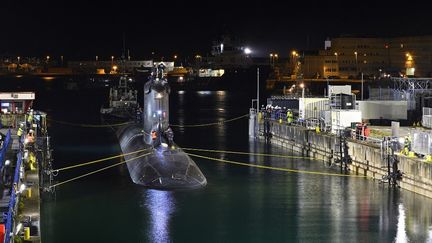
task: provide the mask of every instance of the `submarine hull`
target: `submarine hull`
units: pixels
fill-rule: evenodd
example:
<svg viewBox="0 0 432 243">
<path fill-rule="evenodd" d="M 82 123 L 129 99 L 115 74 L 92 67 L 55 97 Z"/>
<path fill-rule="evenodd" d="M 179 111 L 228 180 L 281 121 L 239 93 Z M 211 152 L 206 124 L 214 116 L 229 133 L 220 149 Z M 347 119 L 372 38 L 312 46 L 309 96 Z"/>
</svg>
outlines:
<svg viewBox="0 0 432 243">
<path fill-rule="evenodd" d="M 154 148 L 154 147 L 144 142 L 145 135 L 142 131 L 142 127 L 137 124 L 128 125 L 118 129 L 116 133 L 118 137 L 122 151 L 125 155 L 125 160 L 128 160 L 127 165 L 131 179 L 135 183 L 150 188 L 164 190 L 171 190 L 194 189 L 203 187 L 207 184 L 207 180 L 201 171 L 192 159 L 182 150 L 175 144 L 170 147 L 160 145 Z M 126 154 L 137 151 L 141 152 L 128 155 Z"/>
</svg>

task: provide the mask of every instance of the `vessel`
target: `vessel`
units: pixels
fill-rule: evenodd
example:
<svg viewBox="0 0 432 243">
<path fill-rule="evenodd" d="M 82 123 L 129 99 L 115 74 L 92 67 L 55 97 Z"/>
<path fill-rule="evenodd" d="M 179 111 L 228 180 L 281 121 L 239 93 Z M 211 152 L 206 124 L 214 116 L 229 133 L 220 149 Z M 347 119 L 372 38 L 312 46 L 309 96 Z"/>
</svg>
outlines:
<svg viewBox="0 0 432 243">
<path fill-rule="evenodd" d="M 165 190 L 188 189 L 194 189 L 203 187 L 207 184 L 207 180 L 201 171 L 195 163 L 173 140 L 174 135 L 172 130 L 169 126 L 169 100 L 170 88 L 164 74 L 164 68 L 162 64 L 154 68 L 152 73 L 144 86 L 144 91 L 143 112 L 137 119 L 133 119 L 134 115 L 131 116 L 130 122 L 126 125 L 115 128 L 121 149 L 127 162 L 126 164 L 131 178 L 134 183 L 150 188 Z M 108 113 L 119 115 L 124 113 L 114 110 Z"/>
<path fill-rule="evenodd" d="M 122 119 L 126 121 L 135 117 L 140 108 L 137 98 L 139 92 L 132 87 L 134 80 L 126 75 L 122 75 L 119 79 L 118 85 L 110 88 L 109 95 L 109 101 L 107 105 L 102 107 L 100 110 L 100 112 L 106 120 L 115 120 Z"/>
<path fill-rule="evenodd" d="M 260 67 L 262 75 L 266 75 L 268 67 L 255 62 L 251 55 L 251 50 L 240 42 L 234 41 L 228 36 L 223 36 L 220 40 L 214 41 L 210 55 L 202 56 L 196 55 L 193 65 L 187 68 L 183 67 L 176 67 L 173 71 L 168 73 L 168 79 L 173 90 L 248 90 L 256 87 L 256 81 L 257 67 Z"/>
</svg>

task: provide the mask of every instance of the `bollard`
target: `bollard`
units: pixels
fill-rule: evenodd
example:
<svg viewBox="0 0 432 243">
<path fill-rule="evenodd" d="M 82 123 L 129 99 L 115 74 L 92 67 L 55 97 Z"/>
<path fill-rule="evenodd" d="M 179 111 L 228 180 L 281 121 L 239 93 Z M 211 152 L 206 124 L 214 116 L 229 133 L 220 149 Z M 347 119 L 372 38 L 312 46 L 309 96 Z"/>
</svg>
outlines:
<svg viewBox="0 0 432 243">
<path fill-rule="evenodd" d="M 27 188 L 27 198 L 31 198 L 31 188 Z"/>
<path fill-rule="evenodd" d="M 24 240 L 30 240 L 30 227 L 24 227 Z"/>
</svg>

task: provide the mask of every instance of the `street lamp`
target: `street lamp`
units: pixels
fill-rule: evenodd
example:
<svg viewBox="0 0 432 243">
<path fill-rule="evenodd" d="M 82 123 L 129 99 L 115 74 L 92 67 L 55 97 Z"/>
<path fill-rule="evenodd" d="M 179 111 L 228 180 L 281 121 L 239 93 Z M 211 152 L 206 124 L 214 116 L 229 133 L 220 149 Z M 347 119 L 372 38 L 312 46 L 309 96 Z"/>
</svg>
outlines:
<svg viewBox="0 0 432 243">
<path fill-rule="evenodd" d="M 270 53 L 270 65 L 273 66 L 274 62 L 274 58 L 273 60 L 274 54 L 272 53 Z"/>
<path fill-rule="evenodd" d="M 20 56 L 17 56 L 17 61 L 19 65 L 20 62 Z"/>
<path fill-rule="evenodd" d="M 336 69 L 337 76 L 339 76 L 338 61 L 338 54 L 336 51 L 334 54 L 336 58 L 336 66 L 335 71 Z"/>
<path fill-rule="evenodd" d="M 95 61 L 98 61 L 98 56 L 96 54 L 95 59 Z"/>
<path fill-rule="evenodd" d="M 356 77 L 358 74 L 358 53 L 356 50 L 354 53 L 355 57 L 356 71 Z"/>
<path fill-rule="evenodd" d="M 50 56 L 46 56 L 46 61 L 48 64 L 50 57 Z"/>
<path fill-rule="evenodd" d="M 304 83 L 301 83 L 300 86 L 301 89 L 302 87 L 302 98 L 304 98 L 304 87 L 305 89 Z"/>
<path fill-rule="evenodd" d="M 274 54 L 274 57 L 276 64 L 278 60 L 278 54 L 276 54 L 278 53 Z"/>
</svg>

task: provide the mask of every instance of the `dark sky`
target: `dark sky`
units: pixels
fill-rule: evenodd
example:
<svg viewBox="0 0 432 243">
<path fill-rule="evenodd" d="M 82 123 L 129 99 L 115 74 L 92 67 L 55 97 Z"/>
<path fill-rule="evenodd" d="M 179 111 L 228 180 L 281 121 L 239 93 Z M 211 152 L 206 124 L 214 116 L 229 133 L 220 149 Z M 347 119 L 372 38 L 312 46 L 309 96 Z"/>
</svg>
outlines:
<svg viewBox="0 0 432 243">
<path fill-rule="evenodd" d="M 254 50 L 254 55 L 266 56 L 271 52 L 278 52 L 282 56 L 288 56 L 291 49 L 313 49 L 322 48 L 325 37 L 335 37 L 345 34 L 357 36 L 387 36 L 432 34 L 432 16 L 429 4 L 408 2 L 402 4 L 395 1 L 388 2 L 370 1 L 285 1 L 260 1 L 256 0 L 246 1 L 225 0 L 215 1 L 133 1 L 127 0 L 107 1 L 63 1 L 59 0 L 55 2 L 14 0 L 3 2 L 0 8 L 1 29 L 0 54 L 6 54 L 52 56 L 65 55 L 66 59 L 92 58 L 96 55 L 108 59 L 110 55 L 120 56 L 122 48 L 122 34 L 126 34 L 126 44 L 133 57 L 149 57 L 153 50 L 157 56 L 171 56 L 175 54 L 182 56 L 208 53 L 213 40 L 226 33 L 242 40 Z"/>
</svg>

